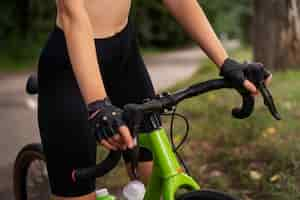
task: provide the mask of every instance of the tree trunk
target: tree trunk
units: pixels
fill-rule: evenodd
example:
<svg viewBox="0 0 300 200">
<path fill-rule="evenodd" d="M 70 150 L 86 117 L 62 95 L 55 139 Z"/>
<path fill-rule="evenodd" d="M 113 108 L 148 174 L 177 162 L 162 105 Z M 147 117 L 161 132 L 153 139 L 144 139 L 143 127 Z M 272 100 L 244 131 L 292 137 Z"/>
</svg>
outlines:
<svg viewBox="0 0 300 200">
<path fill-rule="evenodd" d="M 292 67 L 296 68 L 296 67 L 300 68 L 300 0 L 254 0 L 254 9 L 255 13 L 253 21 L 254 51 L 255 60 L 264 63 L 267 67 L 275 69 L 283 69 Z"/>
</svg>

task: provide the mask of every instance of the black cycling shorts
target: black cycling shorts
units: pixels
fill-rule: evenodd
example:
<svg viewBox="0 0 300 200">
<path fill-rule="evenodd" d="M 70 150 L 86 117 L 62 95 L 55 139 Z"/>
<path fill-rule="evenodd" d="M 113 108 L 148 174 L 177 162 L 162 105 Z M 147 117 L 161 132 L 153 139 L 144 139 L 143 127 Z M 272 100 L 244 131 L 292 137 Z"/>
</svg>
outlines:
<svg viewBox="0 0 300 200">
<path fill-rule="evenodd" d="M 95 179 L 79 183 L 73 183 L 71 177 L 72 170 L 78 168 L 83 168 L 95 165 L 96 155 L 96 140 L 89 128 L 86 105 L 81 94 L 73 72 L 67 50 L 66 43 L 63 31 L 58 26 L 54 30 L 50 35 L 46 44 L 42 51 L 39 62 L 38 71 L 39 86 L 38 109 L 38 117 L 40 133 L 45 154 L 52 193 L 55 195 L 65 197 L 80 196 L 91 193 L 95 190 Z M 107 94 L 115 106 L 122 107 L 128 103 L 140 103 L 146 98 L 155 97 L 154 89 L 142 58 L 139 52 L 133 27 L 130 23 L 119 33 L 111 37 L 103 39 L 95 39 L 96 49 L 102 76 Z M 141 149 L 140 157 L 140 161 L 149 161 L 153 159 L 150 151 L 146 149 Z M 123 152 L 124 160 L 128 162 L 128 156 Z"/>
</svg>

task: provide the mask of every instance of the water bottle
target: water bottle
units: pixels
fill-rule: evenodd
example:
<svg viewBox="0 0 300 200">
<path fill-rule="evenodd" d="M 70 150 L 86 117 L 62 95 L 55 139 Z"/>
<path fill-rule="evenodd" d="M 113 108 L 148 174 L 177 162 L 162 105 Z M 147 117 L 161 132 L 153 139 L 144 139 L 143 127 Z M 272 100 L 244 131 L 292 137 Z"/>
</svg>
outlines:
<svg viewBox="0 0 300 200">
<path fill-rule="evenodd" d="M 143 183 L 137 180 L 136 180 L 129 182 L 123 189 L 123 196 L 124 196 L 126 200 L 143 200 L 145 193 L 145 187 Z"/>
<path fill-rule="evenodd" d="M 103 189 L 97 190 L 96 193 L 96 200 L 116 200 L 116 198 L 114 196 L 110 195 L 107 189 L 105 188 Z"/>
</svg>

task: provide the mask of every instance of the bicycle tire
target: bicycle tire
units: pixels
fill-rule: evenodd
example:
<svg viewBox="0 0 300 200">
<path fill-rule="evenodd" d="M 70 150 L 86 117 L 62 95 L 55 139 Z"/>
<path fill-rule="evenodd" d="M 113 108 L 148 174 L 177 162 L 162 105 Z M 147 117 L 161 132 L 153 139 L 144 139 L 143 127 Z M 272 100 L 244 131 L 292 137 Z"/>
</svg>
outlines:
<svg viewBox="0 0 300 200">
<path fill-rule="evenodd" d="M 27 145 L 21 149 L 21 150 L 18 154 L 14 164 L 13 179 L 13 186 L 15 198 L 15 200 L 28 200 L 28 193 L 27 189 L 28 184 L 27 181 L 29 169 L 33 162 L 38 161 L 40 161 L 47 162 L 43 153 L 43 149 L 41 144 L 35 143 L 36 144 L 31 144 Z M 43 195 L 47 195 L 48 198 L 50 194 L 51 193 L 47 194 L 43 194 Z M 46 197 L 41 200 L 46 200 Z M 50 190 L 48 187 L 49 191 L 50 193 Z M 49 197 L 47 200 L 50 199 Z"/>
<path fill-rule="evenodd" d="M 241 200 L 239 199 L 238 199 L 229 195 L 229 194 L 224 193 L 212 190 L 201 190 L 199 191 L 195 191 L 184 194 L 177 198 L 175 199 L 178 200 Z"/>
</svg>

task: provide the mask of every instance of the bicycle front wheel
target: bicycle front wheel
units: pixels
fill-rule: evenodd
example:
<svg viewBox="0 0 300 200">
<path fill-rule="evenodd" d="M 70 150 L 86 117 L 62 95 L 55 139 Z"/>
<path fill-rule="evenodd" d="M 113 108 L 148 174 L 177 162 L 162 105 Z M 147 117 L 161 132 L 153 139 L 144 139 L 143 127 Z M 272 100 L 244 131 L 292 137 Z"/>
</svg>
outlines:
<svg viewBox="0 0 300 200">
<path fill-rule="evenodd" d="M 45 157 L 43 153 L 42 146 L 41 144 L 30 144 L 26 146 L 19 152 L 14 164 L 14 171 L 13 175 L 14 189 L 15 200 L 49 200 L 51 196 L 50 188 L 49 183 Z"/>
<path fill-rule="evenodd" d="M 178 198 L 175 199 L 177 200 L 240 200 L 238 199 L 233 197 L 227 194 L 211 190 L 199 190 L 201 191 L 196 191 L 188 193 L 183 195 Z"/>
</svg>

